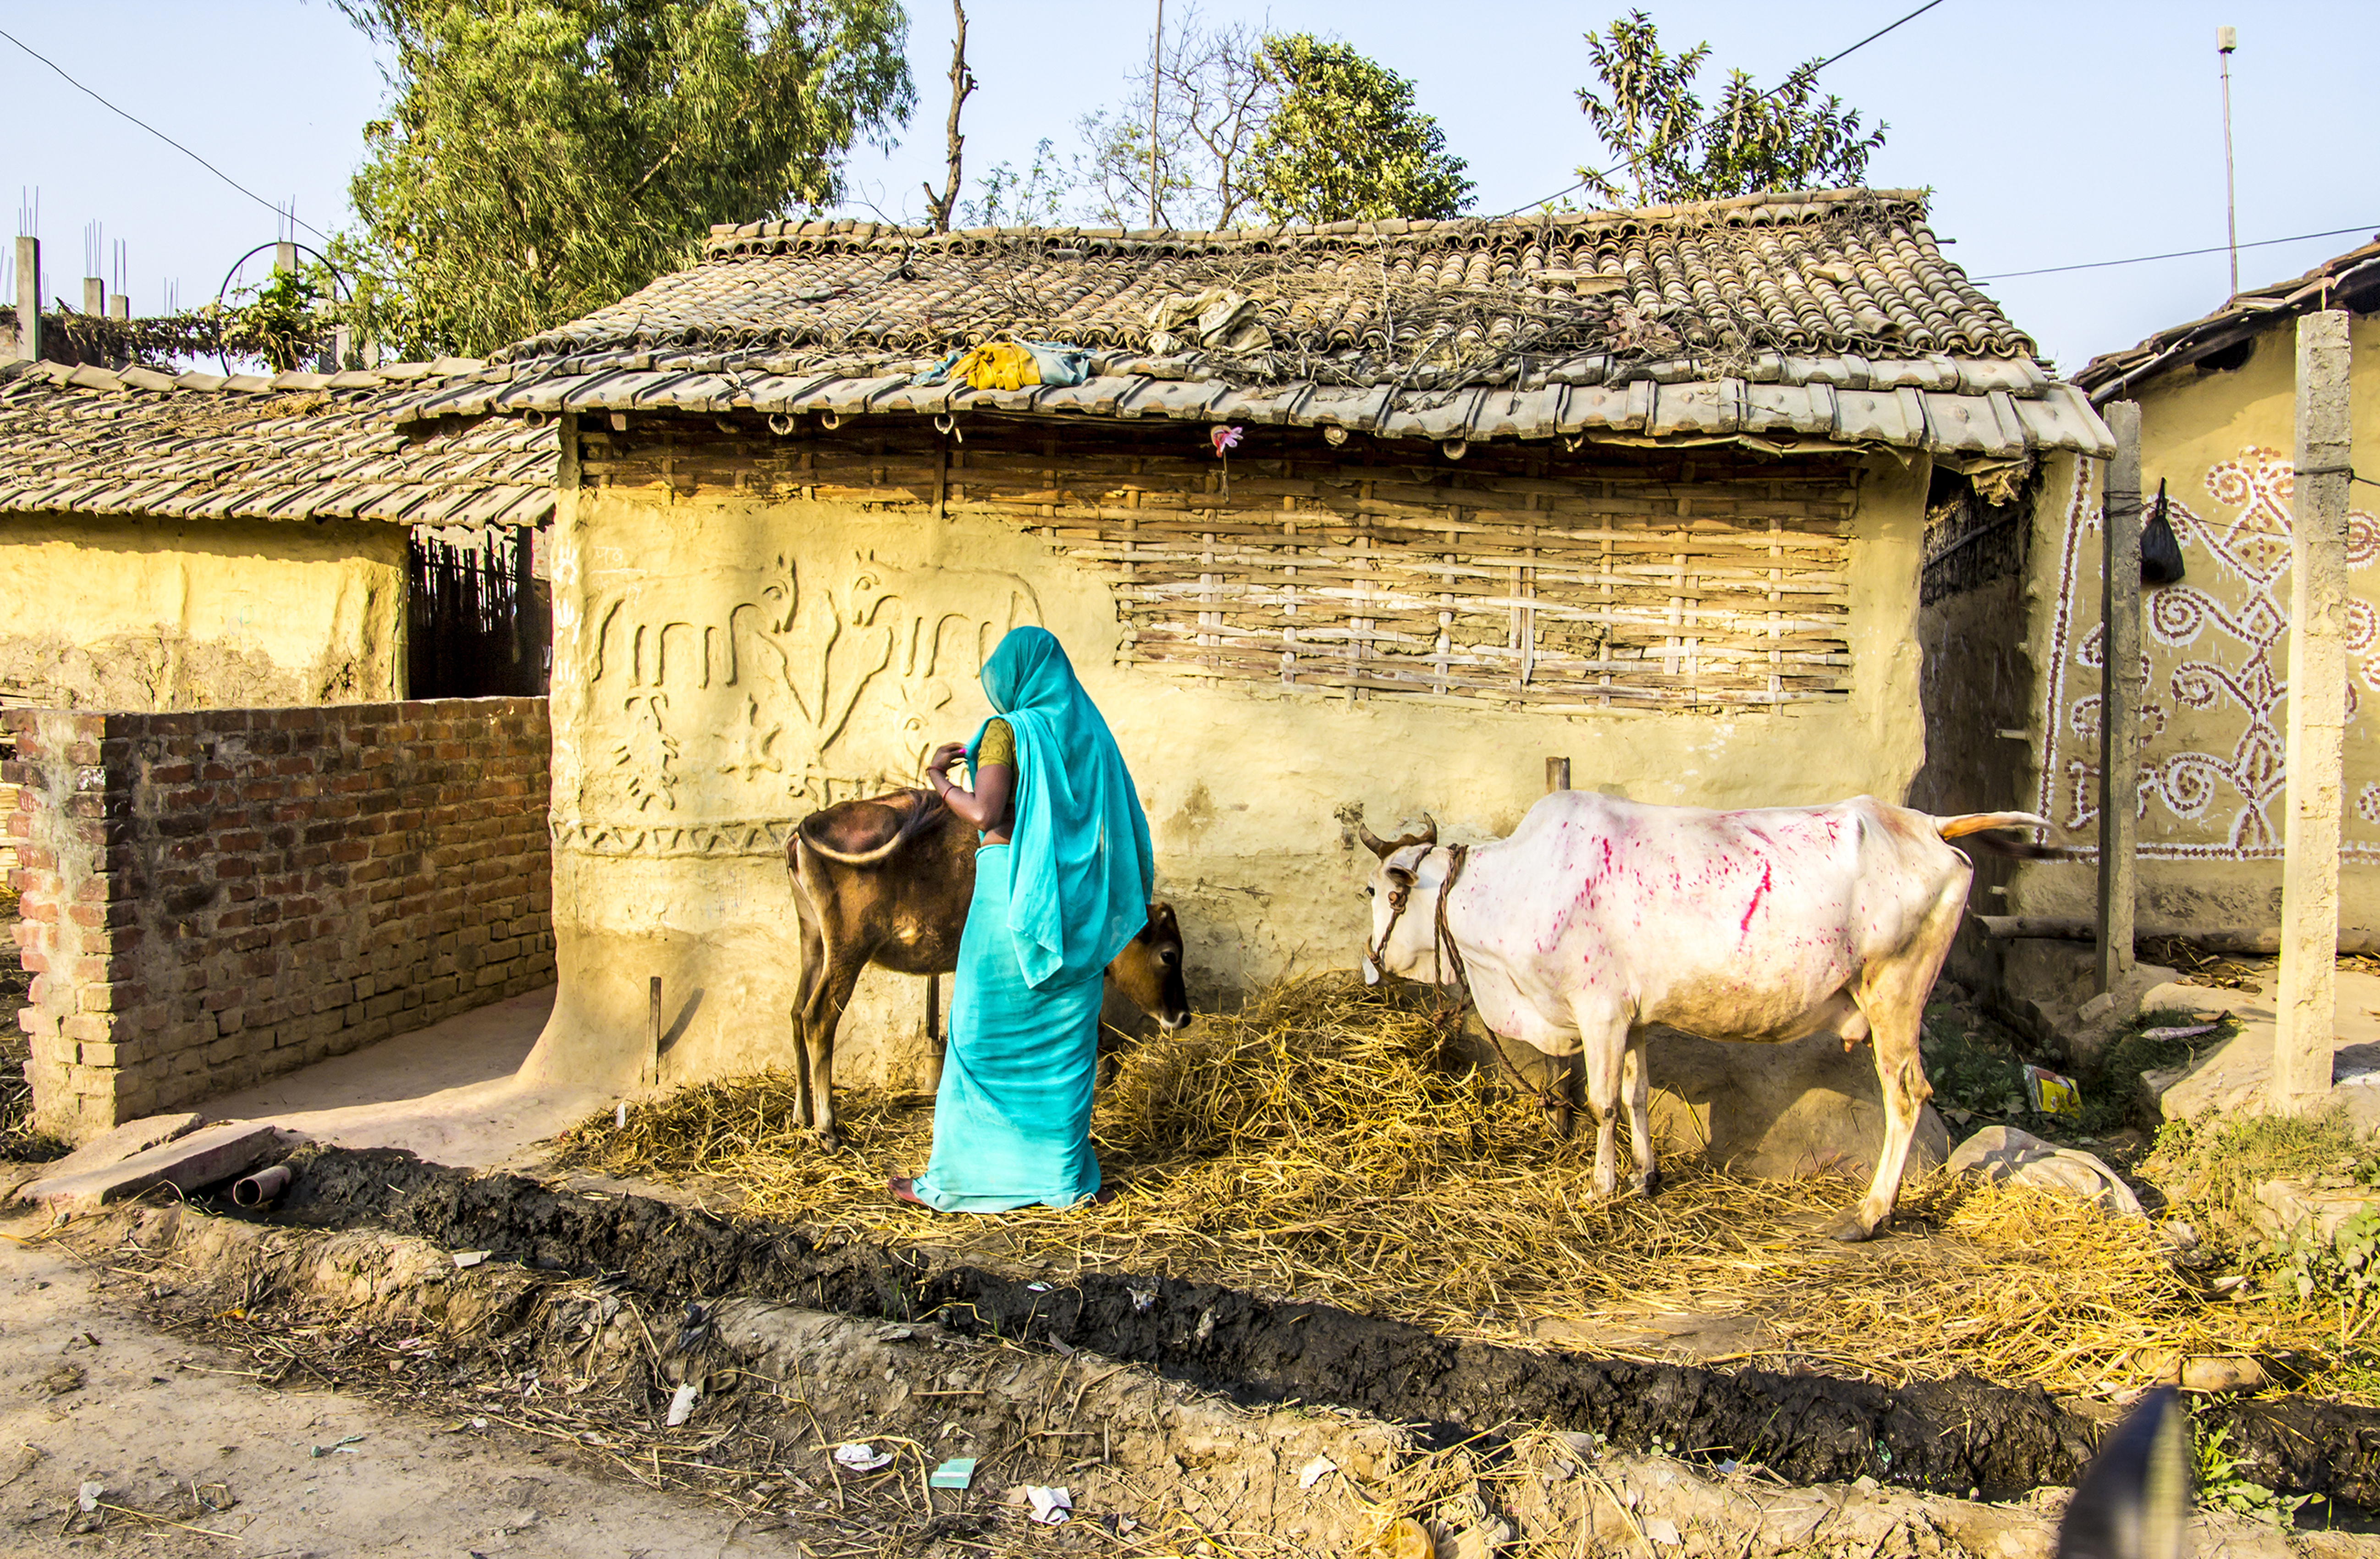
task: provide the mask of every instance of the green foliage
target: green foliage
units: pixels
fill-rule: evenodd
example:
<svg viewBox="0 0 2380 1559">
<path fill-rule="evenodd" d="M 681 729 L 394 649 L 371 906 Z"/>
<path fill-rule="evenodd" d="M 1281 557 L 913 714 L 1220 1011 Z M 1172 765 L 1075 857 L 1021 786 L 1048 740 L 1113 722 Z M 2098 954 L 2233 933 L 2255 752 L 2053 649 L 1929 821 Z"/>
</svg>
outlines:
<svg viewBox="0 0 2380 1559">
<path fill-rule="evenodd" d="M 2284 1287 L 2294 1292 L 2302 1302 L 2319 1298 L 2339 1304 L 2343 1315 L 2362 1316 L 2380 1294 L 2380 1211 L 2367 1208 L 2347 1219 L 2328 1240 L 2321 1237 L 2311 1224 L 2301 1225 L 2269 1244 L 2264 1256 Z"/>
<path fill-rule="evenodd" d="M 323 308 L 332 291 L 313 267 L 296 271 L 273 271 L 268 283 L 235 305 L 252 351 L 278 372 L 312 366 L 334 327 Z"/>
<path fill-rule="evenodd" d="M 274 272 L 261 286 L 241 289 L 220 300 L 170 314 L 121 320 L 73 312 L 43 315 L 46 353 L 62 344 L 68 359 L 100 366 L 167 365 L 183 359 L 211 369 L 220 355 L 236 372 L 260 367 L 273 371 L 312 369 L 333 343 L 337 327 L 355 322 L 358 311 L 336 296 L 340 281 L 326 265 L 309 263 L 298 272 Z M 13 311 L 0 309 L 0 322 L 13 327 Z"/>
<path fill-rule="evenodd" d="M 1921 1055 L 1937 1110 L 1998 1119 L 2013 1119 L 2027 1111 L 2021 1060 L 2004 1034 L 1992 1026 L 1962 1022 L 1956 1009 L 1943 1003 L 1928 1006 L 1921 1031 Z"/>
<path fill-rule="evenodd" d="M 960 202 L 958 226 L 1048 225 L 1059 224 L 1073 181 L 1054 152 L 1053 142 L 1046 137 L 1037 143 L 1030 164 L 1021 174 L 1011 161 L 995 164 L 978 181 L 979 197 Z"/>
<path fill-rule="evenodd" d="M 2185 1015 L 2144 1014 L 2133 1021 L 2075 1078 L 2082 1102 L 2079 1114 L 2044 1115 L 2033 1110 L 2023 1074 L 2024 1062 L 2008 1033 L 1987 1021 L 1975 1021 L 1944 1003 L 1927 1008 L 1921 1038 L 1922 1052 L 1937 1109 L 1960 1114 L 2017 1124 L 2044 1136 L 2098 1136 L 2131 1123 L 2143 1097 L 2143 1073 L 2180 1066 L 2198 1051 L 2218 1044 L 2237 1030 L 2237 1020 L 2227 1016 L 2216 1030 L 2190 1041 L 2150 1037 L 2156 1029 L 2189 1026 Z"/>
<path fill-rule="evenodd" d="M 1445 134 L 1432 116 L 1415 110 L 1414 83 L 1361 55 L 1350 45 L 1302 34 L 1267 36 L 1260 50 L 1260 67 L 1278 96 L 1273 110 L 1251 152 L 1251 185 L 1257 203 L 1277 223 L 1314 223 L 1394 218 L 1441 219 L 1456 216 L 1471 204 L 1473 183 L 1463 177 L 1466 163 L 1447 152 Z"/>
<path fill-rule="evenodd" d="M 2241 1464 L 2228 1452 L 2228 1427 L 2208 1431 L 2192 1418 L 2193 1471 L 2199 1506 L 2204 1509 L 2220 1509 L 2288 1526 L 2292 1524 L 2300 1508 L 2319 1495 L 2279 1495 L 2266 1486 L 2250 1480 L 2241 1470 Z"/>
<path fill-rule="evenodd" d="M 2156 1183 L 2168 1199 L 2199 1224 L 2201 1235 L 2233 1249 L 2252 1250 L 2263 1243 L 2254 1227 L 2254 1187 L 2266 1180 L 2350 1172 L 2370 1173 L 2374 1150 L 2341 1113 L 2318 1115 L 2255 1115 L 2169 1121 L 2161 1127 L 2140 1172 Z"/>
<path fill-rule="evenodd" d="M 1816 58 L 1796 67 L 1772 96 L 1740 70 L 1730 70 L 1716 108 L 1707 110 L 1694 85 L 1711 52 L 1706 42 L 1672 55 L 1659 44 L 1656 24 L 1639 9 L 1585 40 L 1603 90 L 1579 89 L 1580 104 L 1604 145 L 1624 164 L 1625 184 L 1598 170 L 1579 170 L 1592 197 L 1612 203 L 1650 203 L 1718 199 L 1755 192 L 1858 185 L 1888 128 L 1881 123 L 1864 134 L 1861 116 L 1834 96 L 1816 97 Z"/>
<path fill-rule="evenodd" d="M 616 300 L 692 257 L 709 224 L 775 218 L 841 199 L 844 158 L 859 140 L 885 143 L 916 102 L 905 55 L 906 19 L 896 0 L 335 0 L 348 18 L 391 55 L 389 116 L 367 127 L 368 157 L 350 187 L 364 229 L 341 252 L 375 335 L 408 357 L 443 350 L 477 356 Z"/>
</svg>

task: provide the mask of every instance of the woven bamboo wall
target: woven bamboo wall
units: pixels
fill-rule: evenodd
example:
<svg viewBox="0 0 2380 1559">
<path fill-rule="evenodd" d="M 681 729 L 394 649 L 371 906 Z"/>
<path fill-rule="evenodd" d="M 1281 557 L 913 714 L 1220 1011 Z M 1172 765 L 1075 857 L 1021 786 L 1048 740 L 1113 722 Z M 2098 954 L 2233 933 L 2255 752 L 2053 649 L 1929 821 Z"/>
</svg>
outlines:
<svg viewBox="0 0 2380 1559">
<path fill-rule="evenodd" d="M 832 431 L 805 418 L 782 435 L 721 420 L 638 418 L 624 430 L 590 420 L 580 427 L 578 479 L 588 486 L 872 505 L 931 505 L 1006 515 L 1068 556 L 1109 572 L 1127 627 L 1126 658 L 1170 673 L 1362 698 L 1383 695 L 1565 713 L 1621 707 L 1723 711 L 1843 698 L 1850 691 L 1848 535 L 1855 503 L 1855 468 L 1843 459 L 1767 461 L 1718 452 L 1480 445 L 1462 459 L 1358 439 L 1335 448 L 1309 430 L 1254 428 L 1225 467 L 1177 427 L 1090 429 L 974 418 L 956 439 L 915 423 L 856 422 Z"/>
</svg>

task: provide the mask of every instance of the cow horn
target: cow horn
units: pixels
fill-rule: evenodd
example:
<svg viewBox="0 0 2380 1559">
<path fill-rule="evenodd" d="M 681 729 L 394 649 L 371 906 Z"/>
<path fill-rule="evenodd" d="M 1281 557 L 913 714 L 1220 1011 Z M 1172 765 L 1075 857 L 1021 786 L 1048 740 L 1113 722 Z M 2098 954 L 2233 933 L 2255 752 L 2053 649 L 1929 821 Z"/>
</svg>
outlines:
<svg viewBox="0 0 2380 1559">
<path fill-rule="evenodd" d="M 1377 857 L 1384 859 L 1399 846 L 1379 838 L 1359 821 L 1356 825 L 1359 841 Z"/>
<path fill-rule="evenodd" d="M 1423 831 L 1421 834 L 1415 836 L 1413 842 L 1424 843 L 1434 846 L 1438 841 L 1437 826 L 1433 817 L 1428 813 L 1422 814 Z"/>
</svg>

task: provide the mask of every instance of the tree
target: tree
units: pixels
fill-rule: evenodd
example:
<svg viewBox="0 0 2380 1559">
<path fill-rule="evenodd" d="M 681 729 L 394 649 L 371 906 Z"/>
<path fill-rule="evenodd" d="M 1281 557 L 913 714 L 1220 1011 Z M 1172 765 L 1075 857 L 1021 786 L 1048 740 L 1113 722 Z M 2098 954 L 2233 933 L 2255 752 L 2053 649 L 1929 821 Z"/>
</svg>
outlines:
<svg viewBox="0 0 2380 1559">
<path fill-rule="evenodd" d="M 1415 110 L 1414 83 L 1342 43 L 1302 34 L 1266 37 L 1259 65 L 1276 101 L 1249 156 L 1250 186 L 1257 202 L 1274 222 L 1322 223 L 1398 217 L 1440 219 L 1456 216 L 1471 203 L 1472 182 L 1463 177 L 1466 162 L 1446 152 L 1446 137 L 1434 117 Z"/>
<path fill-rule="evenodd" d="M 946 129 L 947 173 L 943 189 L 938 195 L 929 183 L 923 185 L 934 231 L 948 232 L 953 212 L 959 201 L 962 177 L 964 137 L 960 129 L 963 104 L 978 85 L 965 60 L 967 19 L 962 0 L 953 0 L 955 32 L 950 76 L 952 93 Z"/>
<path fill-rule="evenodd" d="M 996 164 L 978 180 L 979 199 L 960 203 L 960 219 L 966 226 L 1055 225 L 1063 220 L 1066 201 L 1075 187 L 1073 179 L 1056 153 L 1053 141 L 1045 137 L 1037 143 L 1029 166 L 1021 174 L 1010 160 Z"/>
<path fill-rule="evenodd" d="M 1160 34 L 1153 59 L 1132 79 L 1132 91 L 1119 109 L 1095 111 L 1077 121 L 1086 148 L 1081 177 L 1092 219 L 1110 225 L 1142 226 L 1225 228 L 1239 222 L 1250 202 L 1245 160 L 1271 111 L 1272 91 L 1257 61 L 1259 37 L 1243 24 L 1209 29 L 1192 5 L 1168 37 Z M 1151 156 L 1152 93 L 1156 155 Z"/>
<path fill-rule="evenodd" d="M 1717 109 L 1707 116 L 1694 85 L 1711 52 L 1706 41 L 1673 56 L 1664 52 L 1646 12 L 1637 10 L 1585 39 L 1604 92 L 1580 88 L 1577 95 L 1600 140 L 1624 165 L 1625 186 L 1609 176 L 1623 169 L 1578 170 L 1590 196 L 1614 204 L 1708 200 L 1758 192 L 1860 184 L 1873 152 L 1884 144 L 1887 124 L 1864 134 L 1861 116 L 1835 96 L 1816 99 L 1815 76 L 1821 61 L 1815 58 L 1795 67 L 1778 89 L 1763 92 L 1742 70 L 1730 70 Z"/>
<path fill-rule="evenodd" d="M 390 53 L 391 111 L 367 128 L 368 157 L 350 188 L 364 230 L 341 246 L 342 262 L 372 279 L 376 304 L 360 327 L 407 352 L 484 353 L 614 301 L 694 257 L 708 225 L 776 218 L 841 199 L 844 160 L 856 140 L 887 145 L 916 103 L 904 51 L 907 23 L 897 0 L 336 0 L 344 14 Z"/>
</svg>

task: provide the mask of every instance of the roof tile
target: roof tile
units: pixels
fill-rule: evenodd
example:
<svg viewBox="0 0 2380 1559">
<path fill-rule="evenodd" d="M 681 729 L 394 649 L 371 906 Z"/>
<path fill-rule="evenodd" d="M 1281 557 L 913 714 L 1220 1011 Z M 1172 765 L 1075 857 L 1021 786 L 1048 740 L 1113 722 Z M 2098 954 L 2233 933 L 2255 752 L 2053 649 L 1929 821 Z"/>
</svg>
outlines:
<svg viewBox="0 0 2380 1559">
<path fill-rule="evenodd" d="M 188 373 L 168 376 L 136 367 L 115 373 L 79 369 L 74 375 L 25 374 L 0 391 L 0 510 L 154 515 L 175 518 L 395 518 L 434 498 L 460 504 L 484 496 L 507 510 L 550 517 L 555 444 L 552 429 L 505 419 L 405 437 L 389 420 L 395 403 L 436 384 L 393 385 L 375 372 L 336 376 L 369 381 L 373 389 L 261 392 L 266 381 Z M 307 374 L 283 376 L 330 384 L 332 376 Z M 82 386 L 103 377 L 109 388 Z"/>
</svg>

